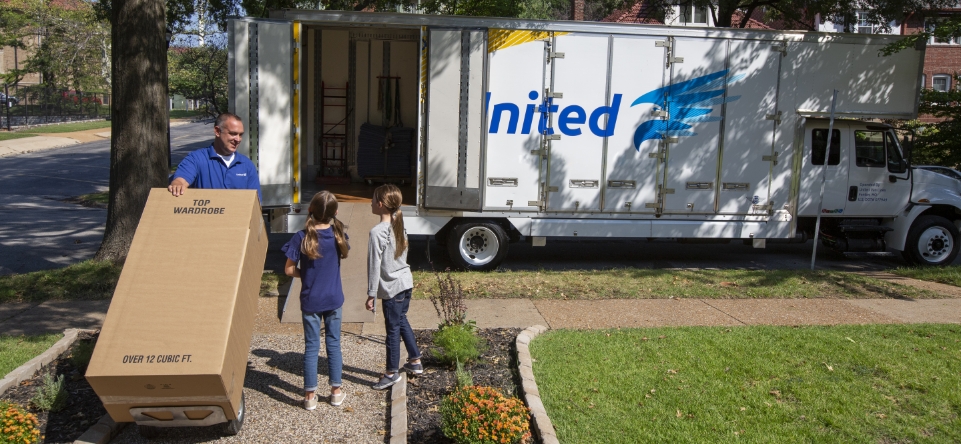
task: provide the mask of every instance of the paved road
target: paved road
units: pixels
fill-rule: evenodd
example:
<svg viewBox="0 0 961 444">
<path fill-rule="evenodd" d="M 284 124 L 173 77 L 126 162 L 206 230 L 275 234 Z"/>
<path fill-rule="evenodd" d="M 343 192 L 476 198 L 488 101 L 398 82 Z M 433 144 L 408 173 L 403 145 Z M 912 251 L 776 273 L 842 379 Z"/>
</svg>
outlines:
<svg viewBox="0 0 961 444">
<path fill-rule="evenodd" d="M 102 238 L 107 213 L 104 209 L 89 208 L 61 201 L 69 197 L 108 190 L 110 139 L 99 141 L 0 158 L 0 268 L 0 275 L 56 268 L 94 257 Z M 202 123 L 191 123 L 172 127 L 173 160 L 175 164 L 190 151 L 209 144 L 213 137 L 212 126 Z"/>
</svg>

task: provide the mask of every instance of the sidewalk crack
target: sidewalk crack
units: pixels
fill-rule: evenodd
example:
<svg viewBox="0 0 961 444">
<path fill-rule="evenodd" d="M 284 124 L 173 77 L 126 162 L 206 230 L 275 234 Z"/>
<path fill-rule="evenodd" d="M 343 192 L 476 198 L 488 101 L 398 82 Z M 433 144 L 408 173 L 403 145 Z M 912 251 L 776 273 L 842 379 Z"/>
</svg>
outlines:
<svg viewBox="0 0 961 444">
<path fill-rule="evenodd" d="M 729 317 L 742 325 L 748 325 L 748 324 L 735 316 L 715 306 L 710 303 L 705 299 L 701 299 L 701 302 L 710 307 L 728 316 Z"/>
</svg>

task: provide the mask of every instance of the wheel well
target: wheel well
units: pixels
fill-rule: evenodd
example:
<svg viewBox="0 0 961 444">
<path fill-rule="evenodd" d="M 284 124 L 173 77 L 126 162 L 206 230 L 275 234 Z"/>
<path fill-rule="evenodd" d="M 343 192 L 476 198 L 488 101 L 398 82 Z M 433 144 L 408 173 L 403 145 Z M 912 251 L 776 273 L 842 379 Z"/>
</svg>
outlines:
<svg viewBox="0 0 961 444">
<path fill-rule="evenodd" d="M 949 205 L 934 205 L 917 216 L 920 217 L 926 215 L 934 215 L 943 217 L 955 223 L 959 219 L 961 219 L 961 210 Z"/>
<path fill-rule="evenodd" d="M 483 223 L 492 223 L 501 226 L 504 230 L 511 242 L 516 242 L 520 239 L 521 235 L 513 226 L 510 222 L 505 219 L 499 218 L 488 219 L 482 218 L 453 218 L 442 228 L 435 234 L 435 238 L 445 241 L 449 235 L 450 231 L 456 226 L 464 222 Z"/>
</svg>

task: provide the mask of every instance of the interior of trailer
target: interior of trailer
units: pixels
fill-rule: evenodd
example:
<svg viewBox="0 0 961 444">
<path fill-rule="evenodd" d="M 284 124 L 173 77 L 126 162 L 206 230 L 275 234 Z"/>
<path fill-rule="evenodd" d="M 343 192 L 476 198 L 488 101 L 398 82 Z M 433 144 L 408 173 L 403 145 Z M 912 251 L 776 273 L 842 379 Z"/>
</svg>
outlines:
<svg viewBox="0 0 961 444">
<path fill-rule="evenodd" d="M 418 47 L 421 31 L 417 28 L 339 28 L 306 25 L 304 29 L 301 81 L 303 91 L 300 110 L 303 138 L 300 152 L 301 202 L 307 203 L 315 192 L 326 189 L 336 193 L 341 200 L 369 199 L 375 186 L 388 182 L 401 185 L 406 204 L 414 204 L 413 180 L 415 176 L 418 115 L 419 62 Z"/>
</svg>

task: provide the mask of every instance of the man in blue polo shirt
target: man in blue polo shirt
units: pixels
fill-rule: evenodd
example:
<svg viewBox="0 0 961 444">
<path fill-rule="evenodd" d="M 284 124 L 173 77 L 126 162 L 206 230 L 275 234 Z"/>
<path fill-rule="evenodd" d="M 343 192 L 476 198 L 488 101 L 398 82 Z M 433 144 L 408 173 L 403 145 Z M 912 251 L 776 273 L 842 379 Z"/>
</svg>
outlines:
<svg viewBox="0 0 961 444">
<path fill-rule="evenodd" d="M 168 187 L 173 196 L 183 195 L 187 188 L 216 189 L 255 189 L 260 199 L 261 193 L 258 173 L 252 161 L 242 154 L 236 152 L 244 133 L 244 125 L 237 115 L 230 113 L 222 113 L 217 118 L 214 129 L 215 138 L 211 146 L 191 152 L 181 161 Z"/>
</svg>

